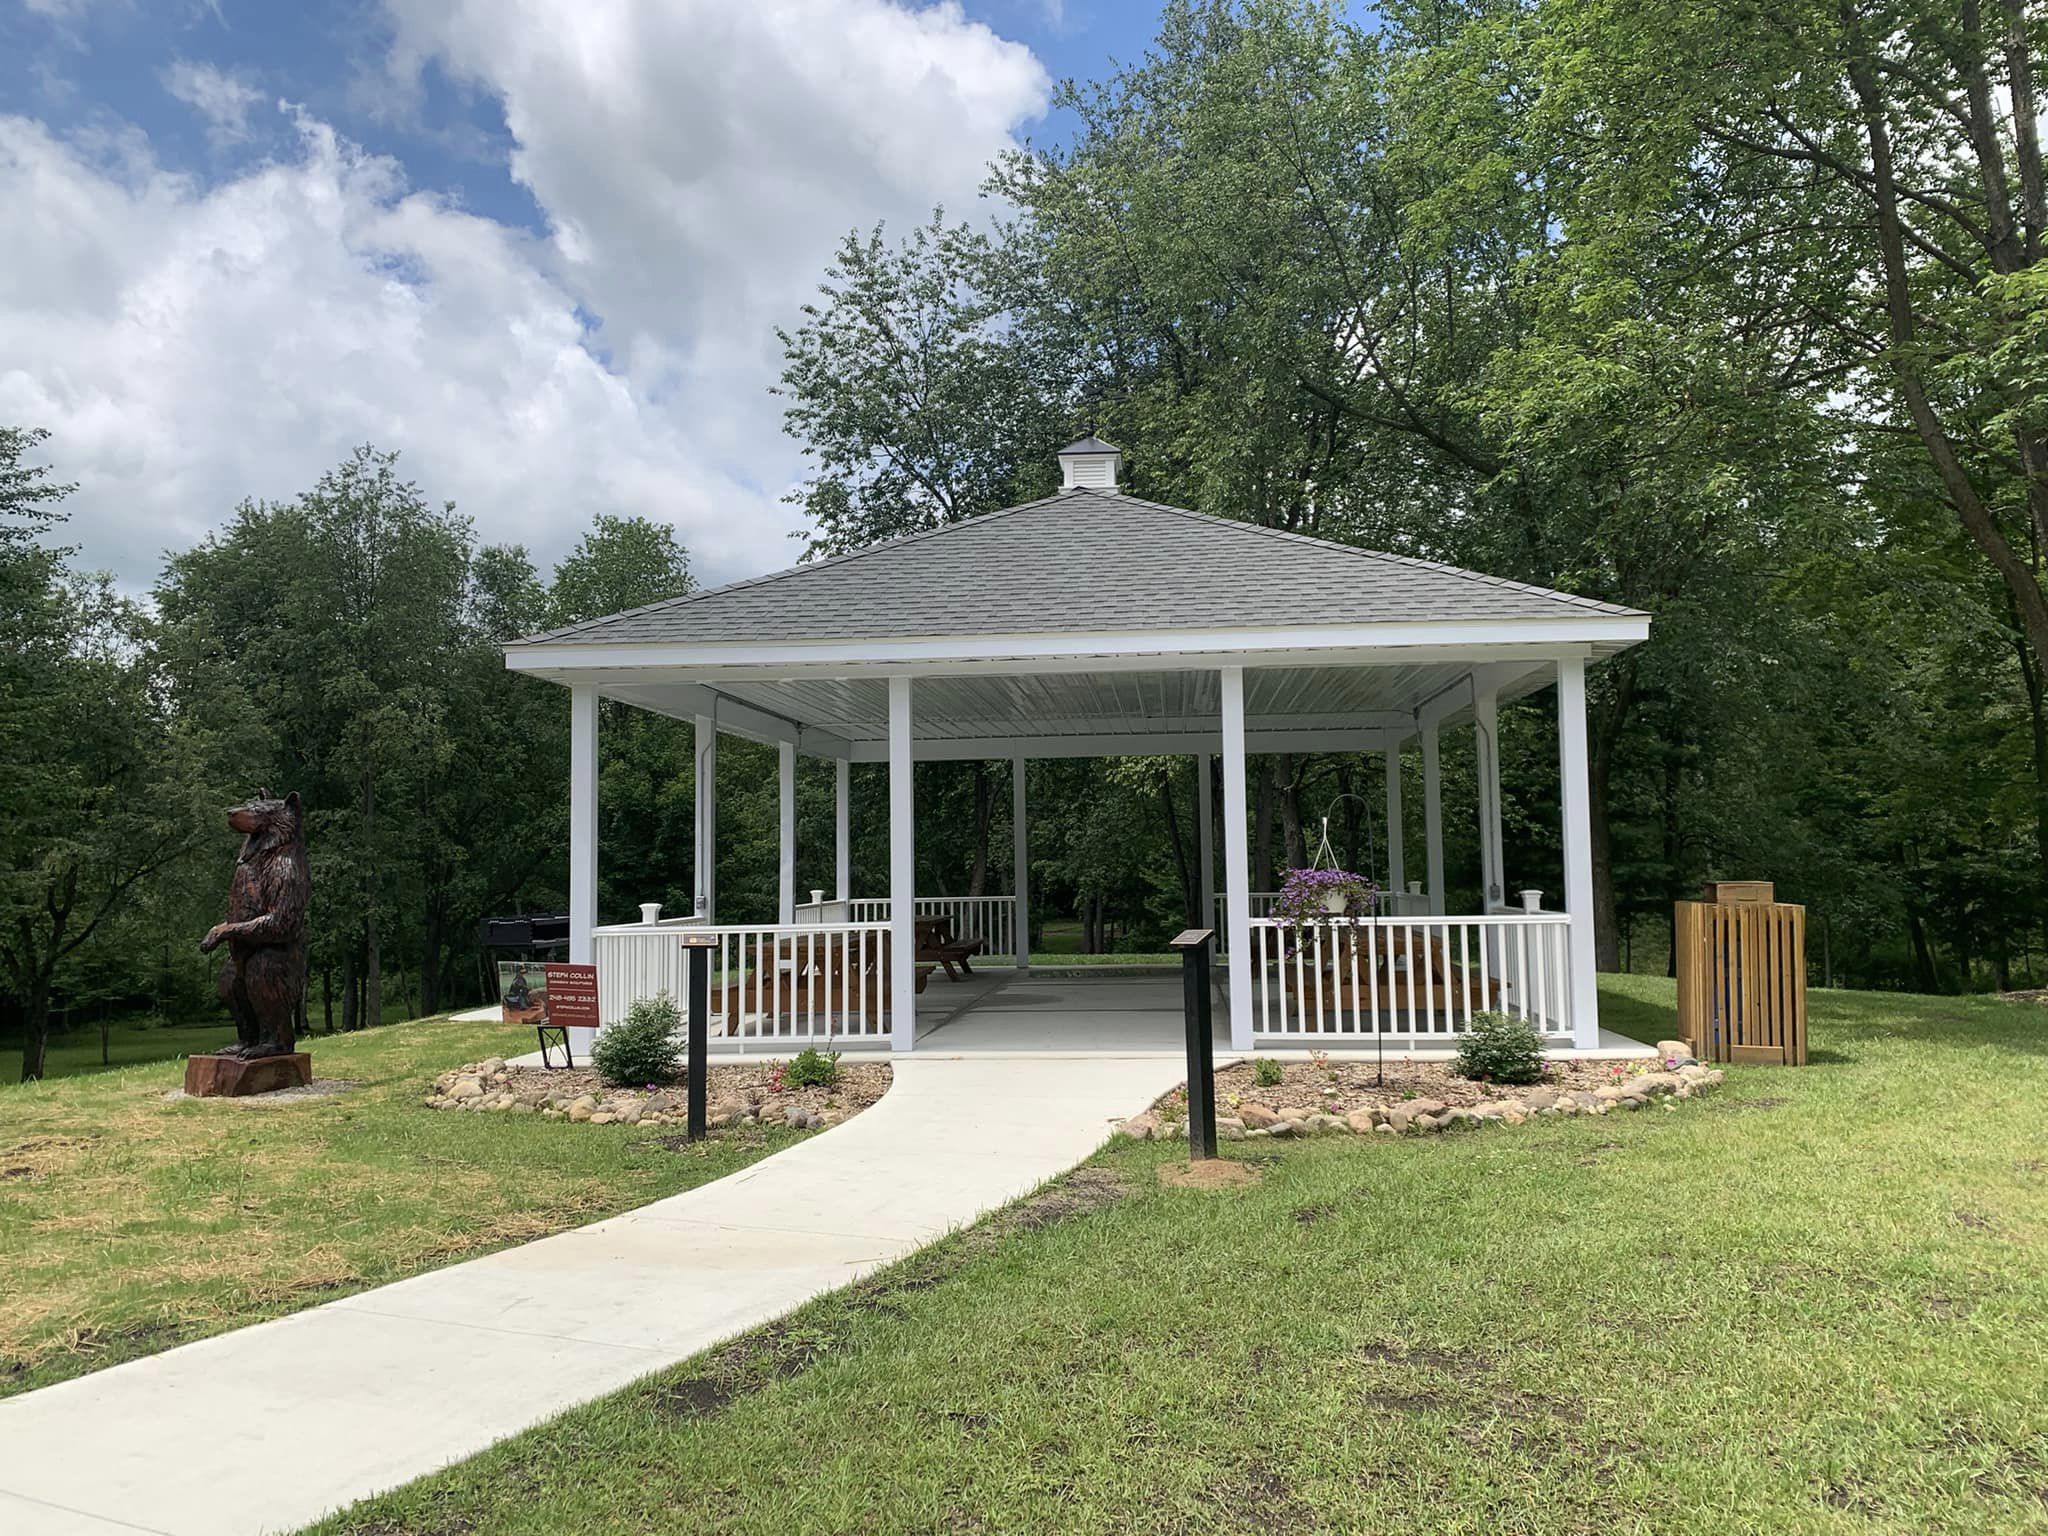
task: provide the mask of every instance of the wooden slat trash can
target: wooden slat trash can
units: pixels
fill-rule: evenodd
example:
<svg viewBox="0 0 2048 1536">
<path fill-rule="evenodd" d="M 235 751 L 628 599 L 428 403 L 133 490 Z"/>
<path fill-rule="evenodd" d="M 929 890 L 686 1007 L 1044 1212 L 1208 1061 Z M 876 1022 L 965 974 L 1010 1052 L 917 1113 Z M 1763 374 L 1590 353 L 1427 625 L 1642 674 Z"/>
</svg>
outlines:
<svg viewBox="0 0 2048 1536">
<path fill-rule="evenodd" d="M 1770 881 L 1710 882 L 1704 901 L 1676 903 L 1675 953 L 1680 1031 L 1700 1061 L 1802 1065 L 1808 1060 L 1804 907 L 1775 901 Z"/>
</svg>

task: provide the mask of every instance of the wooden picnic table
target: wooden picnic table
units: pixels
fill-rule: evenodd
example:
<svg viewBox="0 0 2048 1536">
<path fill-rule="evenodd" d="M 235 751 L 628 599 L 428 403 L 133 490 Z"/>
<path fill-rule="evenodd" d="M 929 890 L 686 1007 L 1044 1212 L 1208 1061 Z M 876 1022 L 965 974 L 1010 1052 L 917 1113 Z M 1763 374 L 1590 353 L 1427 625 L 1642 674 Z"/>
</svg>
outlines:
<svg viewBox="0 0 2048 1536">
<path fill-rule="evenodd" d="M 984 952 L 987 942 L 982 938 L 958 939 L 953 936 L 952 917 L 941 914 L 915 917 L 914 922 L 917 960 L 942 966 L 951 980 L 959 981 L 962 973 L 972 975 L 970 957 Z"/>
</svg>

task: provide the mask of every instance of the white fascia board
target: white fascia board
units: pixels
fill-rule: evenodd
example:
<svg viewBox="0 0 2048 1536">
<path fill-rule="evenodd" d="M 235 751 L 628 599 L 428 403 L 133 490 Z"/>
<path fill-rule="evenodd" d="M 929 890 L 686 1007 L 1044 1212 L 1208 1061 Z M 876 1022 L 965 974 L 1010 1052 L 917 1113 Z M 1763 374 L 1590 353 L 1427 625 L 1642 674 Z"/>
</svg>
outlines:
<svg viewBox="0 0 2048 1536">
<path fill-rule="evenodd" d="M 1228 665 L 1304 665 L 1304 655 L 1328 654 L 1332 664 L 1360 663 L 1358 652 L 1391 652 L 1386 661 L 1454 659 L 1482 660 L 1541 648 L 1553 655 L 1567 646 L 1626 646 L 1648 638 L 1648 617 L 1589 614 L 1556 618 L 1205 630 L 725 643 L 625 644 L 547 642 L 506 646 L 508 668 L 546 674 L 657 670 L 689 672 L 697 680 L 756 675 L 769 668 L 781 675 L 879 670 L 916 673 L 926 667 L 958 673 L 974 670 L 1161 670 Z"/>
<path fill-rule="evenodd" d="M 1082 758 L 1213 754 L 1222 750 L 1221 729 L 1209 731 L 918 739 L 912 745 L 916 761 L 995 760 L 1019 756 L 1029 759 Z M 1247 730 L 1246 750 L 1259 753 L 1337 751 L 1381 752 L 1400 740 L 1399 730 L 1349 730 L 1269 731 Z M 851 762 L 886 762 L 887 743 L 862 741 L 851 744 Z"/>
</svg>

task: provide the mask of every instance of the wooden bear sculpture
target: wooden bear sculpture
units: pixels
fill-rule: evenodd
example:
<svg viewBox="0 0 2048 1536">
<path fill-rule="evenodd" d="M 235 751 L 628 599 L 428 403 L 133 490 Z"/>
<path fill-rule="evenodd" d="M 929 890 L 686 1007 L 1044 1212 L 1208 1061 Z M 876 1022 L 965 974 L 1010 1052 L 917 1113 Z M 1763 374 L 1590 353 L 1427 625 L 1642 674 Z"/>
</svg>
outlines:
<svg viewBox="0 0 2048 1536">
<path fill-rule="evenodd" d="M 229 889 L 228 920 L 213 927 L 199 946 L 206 953 L 226 943 L 229 955 L 220 975 L 218 993 L 235 1018 L 239 1042 L 217 1054 L 246 1060 L 292 1054 L 305 976 L 305 924 L 310 888 L 302 805 L 297 791 L 277 800 L 264 788 L 257 798 L 228 812 L 228 825 L 245 836 Z"/>
</svg>

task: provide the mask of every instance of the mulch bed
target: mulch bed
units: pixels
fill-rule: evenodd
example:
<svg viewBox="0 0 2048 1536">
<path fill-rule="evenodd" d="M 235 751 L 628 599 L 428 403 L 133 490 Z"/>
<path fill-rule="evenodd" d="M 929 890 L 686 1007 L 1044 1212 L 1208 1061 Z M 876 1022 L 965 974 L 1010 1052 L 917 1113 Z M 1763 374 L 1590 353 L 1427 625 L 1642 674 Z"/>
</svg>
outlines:
<svg viewBox="0 0 2048 1536">
<path fill-rule="evenodd" d="M 667 1125 L 687 1123 L 687 1085 L 630 1088 L 609 1086 L 589 1067 L 553 1069 L 513 1065 L 495 1058 L 452 1070 L 437 1078 L 424 1103 L 431 1108 L 530 1113 L 582 1123 Z M 880 1100 L 890 1086 L 894 1072 L 888 1063 L 841 1061 L 832 1085 L 797 1087 L 780 1082 L 784 1063 L 766 1058 L 711 1066 L 707 1083 L 708 1119 L 712 1128 L 764 1122 L 821 1129 L 844 1121 Z"/>
<path fill-rule="evenodd" d="M 1372 1061 L 1344 1060 L 1319 1064 L 1311 1060 L 1280 1062 L 1282 1081 L 1275 1087 L 1256 1086 L 1253 1065 L 1246 1061 L 1216 1072 L 1216 1098 L 1219 1115 L 1229 1115 L 1235 1106 L 1250 1101 L 1277 1111 L 1298 1108 L 1342 1115 L 1354 1109 L 1389 1105 L 1409 1099 L 1431 1099 L 1450 1107 L 1465 1107 L 1514 1095 L 1522 1090 L 1474 1081 L 1457 1075 L 1449 1063 L 1389 1061 L 1384 1069 L 1384 1086 L 1379 1085 Z M 1538 1085 L 1565 1091 L 1591 1091 L 1625 1082 L 1638 1072 L 1661 1068 L 1660 1061 L 1572 1061 L 1549 1062 Z M 1163 1109 L 1179 1101 L 1180 1089 L 1158 1101 Z"/>
</svg>

